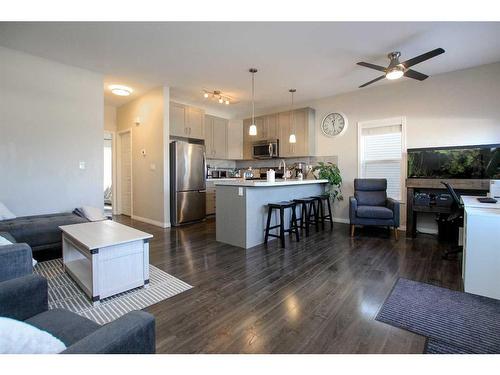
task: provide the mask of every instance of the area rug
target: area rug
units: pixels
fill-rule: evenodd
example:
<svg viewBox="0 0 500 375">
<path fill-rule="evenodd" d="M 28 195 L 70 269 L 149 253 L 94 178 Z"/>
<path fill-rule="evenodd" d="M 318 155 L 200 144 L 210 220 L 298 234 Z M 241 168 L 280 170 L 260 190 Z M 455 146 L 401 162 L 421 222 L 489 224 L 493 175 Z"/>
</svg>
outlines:
<svg viewBox="0 0 500 375">
<path fill-rule="evenodd" d="M 87 296 L 62 268 L 62 259 L 49 260 L 51 261 L 39 262 L 34 269 L 35 273 L 44 277 L 48 280 L 48 297 L 49 309 L 60 308 L 67 309 L 96 322 L 100 324 L 108 323 L 133 310 L 140 310 L 192 288 L 192 286 L 173 276 L 155 267 L 150 264 L 150 286 L 146 288 L 138 288 L 101 300 L 99 305 L 93 306 Z"/>
<path fill-rule="evenodd" d="M 377 316 L 376 320 L 422 335 L 428 338 L 426 353 L 500 353 L 500 301 L 493 299 L 467 293 L 455 291 L 427 284 L 400 278 L 387 298 Z"/>
</svg>

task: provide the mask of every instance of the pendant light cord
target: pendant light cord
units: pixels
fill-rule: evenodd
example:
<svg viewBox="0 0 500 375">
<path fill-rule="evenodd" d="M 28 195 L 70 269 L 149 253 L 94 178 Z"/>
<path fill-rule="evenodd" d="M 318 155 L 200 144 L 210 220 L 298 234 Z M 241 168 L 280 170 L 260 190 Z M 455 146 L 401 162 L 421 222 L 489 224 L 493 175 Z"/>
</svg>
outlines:
<svg viewBox="0 0 500 375">
<path fill-rule="evenodd" d="M 255 72 L 252 72 L 252 124 L 255 125 L 255 113 L 254 108 L 255 110 L 254 97 L 254 80 Z"/>
</svg>

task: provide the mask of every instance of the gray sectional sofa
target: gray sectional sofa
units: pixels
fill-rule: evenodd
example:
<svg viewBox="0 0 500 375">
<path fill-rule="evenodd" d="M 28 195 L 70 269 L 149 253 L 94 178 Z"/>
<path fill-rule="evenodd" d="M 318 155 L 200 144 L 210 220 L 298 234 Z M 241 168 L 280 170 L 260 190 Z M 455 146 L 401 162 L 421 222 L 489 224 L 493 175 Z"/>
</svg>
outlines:
<svg viewBox="0 0 500 375">
<path fill-rule="evenodd" d="M 60 250 L 62 246 L 62 234 L 58 226 L 88 222 L 88 220 L 72 213 L 58 213 L 51 214 L 21 217 L 0 221 L 0 232 L 6 233 L 19 244 L 24 243 L 28 244 L 31 248 L 35 259 L 39 259 L 41 253 L 53 250 Z"/>
<path fill-rule="evenodd" d="M 92 321 L 70 311 L 62 309 L 48 309 L 48 287 L 47 280 L 40 276 L 32 274 L 32 257 L 31 248 L 26 244 L 0 245 L 0 316 L 20 320 L 47 332 L 60 339 L 67 347 L 63 354 L 75 354 L 79 353 L 94 354 L 150 354 L 155 353 L 155 320 L 152 315 L 143 311 L 133 311 L 126 314 L 112 322 L 102 326 Z"/>
</svg>

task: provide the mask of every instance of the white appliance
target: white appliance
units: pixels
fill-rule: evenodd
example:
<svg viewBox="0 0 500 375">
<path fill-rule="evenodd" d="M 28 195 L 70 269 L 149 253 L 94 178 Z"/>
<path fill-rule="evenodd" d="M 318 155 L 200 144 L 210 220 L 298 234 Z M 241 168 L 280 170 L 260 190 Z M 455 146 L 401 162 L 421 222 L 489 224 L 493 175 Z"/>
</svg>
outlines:
<svg viewBox="0 0 500 375">
<path fill-rule="evenodd" d="M 490 180 L 490 197 L 497 199 L 500 199 L 500 180 Z"/>
</svg>

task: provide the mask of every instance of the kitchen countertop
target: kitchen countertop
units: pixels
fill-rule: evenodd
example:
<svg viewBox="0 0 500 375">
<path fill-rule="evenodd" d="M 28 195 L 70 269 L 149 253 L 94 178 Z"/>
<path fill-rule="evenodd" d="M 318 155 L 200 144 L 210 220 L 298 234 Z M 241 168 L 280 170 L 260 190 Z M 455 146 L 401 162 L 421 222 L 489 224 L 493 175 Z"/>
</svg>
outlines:
<svg viewBox="0 0 500 375">
<path fill-rule="evenodd" d="M 275 187 L 295 185 L 320 184 L 329 182 L 325 179 L 313 180 L 307 180 L 287 179 L 289 180 L 276 179 L 275 182 L 268 182 L 265 180 L 248 180 L 236 179 L 231 179 L 224 180 L 220 179 L 216 179 L 215 184 L 217 186 L 233 186 L 256 187 Z"/>
</svg>

